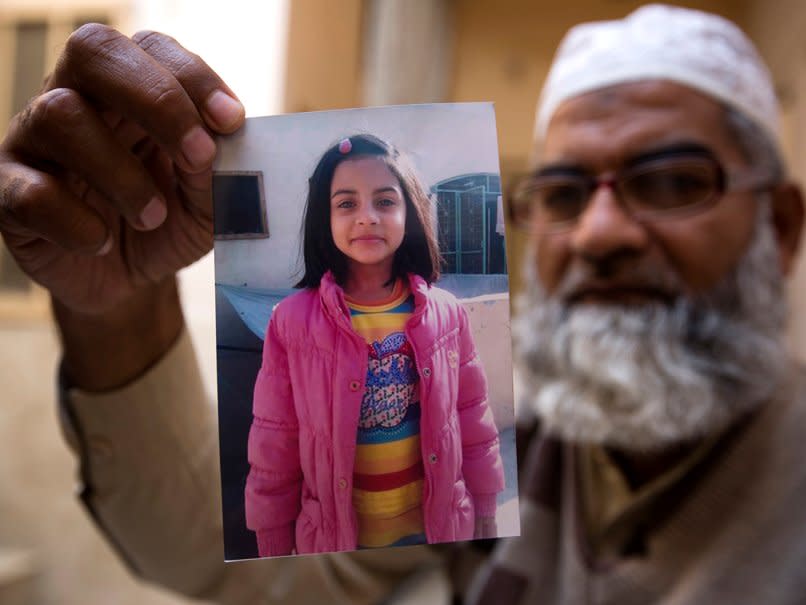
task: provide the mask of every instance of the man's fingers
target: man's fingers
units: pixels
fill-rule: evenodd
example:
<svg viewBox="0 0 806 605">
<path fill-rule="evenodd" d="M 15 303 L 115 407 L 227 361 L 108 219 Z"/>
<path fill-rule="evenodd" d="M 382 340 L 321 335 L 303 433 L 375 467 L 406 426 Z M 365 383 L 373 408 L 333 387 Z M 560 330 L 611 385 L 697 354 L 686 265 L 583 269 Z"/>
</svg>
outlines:
<svg viewBox="0 0 806 605">
<path fill-rule="evenodd" d="M 243 106 L 232 91 L 201 58 L 182 47 L 175 39 L 158 32 L 143 31 L 135 34 L 131 39 L 159 63 L 167 68 L 180 83 L 201 113 L 210 129 L 223 134 L 233 132 L 243 124 L 245 112 Z"/>
<path fill-rule="evenodd" d="M 51 88 L 71 88 L 104 108 L 110 108 L 138 124 L 168 152 L 180 168 L 191 173 L 207 170 L 211 164 L 215 154 L 215 144 L 205 128 L 205 123 L 188 93 L 173 74 L 133 41 L 111 28 L 97 24 L 84 25 L 71 35 L 49 84 Z"/>
<path fill-rule="evenodd" d="M 37 237 L 50 241 L 69 251 L 91 254 L 106 254 L 113 244 L 111 233 L 99 214 L 79 199 L 54 177 L 18 163 L 7 161 L 0 164 L 0 228 L 7 237 L 16 238 Z"/>
<path fill-rule="evenodd" d="M 14 136 L 19 152 L 38 161 L 51 162 L 78 174 L 112 203 L 132 227 L 139 229 L 154 229 L 165 220 L 166 203 L 144 166 L 130 151 L 119 144 L 115 136 L 102 119 L 76 91 L 61 88 L 49 91 L 41 95 L 27 107 L 14 124 L 14 128 L 25 132 L 26 136 Z"/>
</svg>

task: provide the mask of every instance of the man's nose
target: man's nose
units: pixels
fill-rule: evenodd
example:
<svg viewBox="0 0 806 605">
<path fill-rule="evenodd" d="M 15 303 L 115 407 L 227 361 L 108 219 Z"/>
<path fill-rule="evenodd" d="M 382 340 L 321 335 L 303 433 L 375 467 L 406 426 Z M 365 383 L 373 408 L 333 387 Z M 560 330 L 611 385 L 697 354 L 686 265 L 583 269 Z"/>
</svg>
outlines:
<svg viewBox="0 0 806 605">
<path fill-rule="evenodd" d="M 650 235 L 645 226 L 633 217 L 617 198 L 616 193 L 610 184 L 604 183 L 599 185 L 593 193 L 585 210 L 579 217 L 571 235 L 571 245 L 574 253 L 593 263 L 602 263 L 613 257 L 632 256 L 645 250 L 650 242 Z"/>
</svg>

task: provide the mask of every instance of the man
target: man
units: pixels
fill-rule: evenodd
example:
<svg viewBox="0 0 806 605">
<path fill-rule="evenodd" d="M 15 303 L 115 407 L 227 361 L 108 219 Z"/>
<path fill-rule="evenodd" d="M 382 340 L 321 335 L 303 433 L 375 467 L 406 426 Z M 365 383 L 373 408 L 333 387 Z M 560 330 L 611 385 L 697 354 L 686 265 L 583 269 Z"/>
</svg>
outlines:
<svg viewBox="0 0 806 605">
<path fill-rule="evenodd" d="M 798 602 L 803 583 L 806 475 L 797 470 L 798 430 L 806 417 L 802 373 L 792 366 L 780 340 L 786 314 L 782 278 L 791 269 L 802 227 L 803 206 L 799 191 L 784 180 L 777 130 L 777 106 L 767 70 L 741 31 L 716 17 L 652 5 L 619 22 L 581 25 L 570 32 L 560 47 L 545 86 L 538 115 L 539 162 L 510 205 L 514 223 L 532 232 L 529 291 L 522 301 L 517 333 L 524 406 L 536 413 L 545 435 L 526 474 L 521 539 L 500 546 L 485 591 L 489 595 L 508 589 L 527 602 L 678 603 Z M 545 565 L 551 552 L 556 565 Z"/>
<path fill-rule="evenodd" d="M 81 459 L 85 503 L 140 575 L 185 593 L 222 602 L 375 602 L 422 565 L 443 565 L 470 603 L 799 603 L 806 587 L 806 475 L 798 451 L 806 414 L 802 378 L 781 347 L 783 280 L 795 257 L 803 219 L 801 193 L 784 179 L 775 127 L 777 111 L 769 75 L 747 39 L 731 23 L 704 13 L 656 6 L 641 9 L 623 21 L 575 27 L 560 48 L 544 91 L 538 116 L 536 168 L 512 198 L 512 221 L 532 233 L 528 285 L 517 328 L 524 417 L 538 417 L 540 426 L 528 441 L 522 473 L 522 538 L 500 541 L 487 561 L 473 547 L 440 549 L 425 547 L 222 566 L 214 420 L 203 396 L 178 306 L 173 273 L 211 246 L 209 184 L 213 145 L 205 133 L 236 130 L 244 115 L 228 88 L 197 59 L 160 34 L 140 34 L 129 40 L 99 25 L 78 30 L 44 92 L 16 119 L 0 150 L 0 228 L 22 267 L 51 290 L 64 345 L 62 377 L 67 431 Z"/>
</svg>

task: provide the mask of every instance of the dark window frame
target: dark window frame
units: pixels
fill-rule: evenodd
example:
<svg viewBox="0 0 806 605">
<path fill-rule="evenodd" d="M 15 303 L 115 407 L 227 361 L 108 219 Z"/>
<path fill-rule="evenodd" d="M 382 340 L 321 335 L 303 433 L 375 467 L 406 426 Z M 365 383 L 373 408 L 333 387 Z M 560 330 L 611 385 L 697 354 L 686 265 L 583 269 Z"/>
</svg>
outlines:
<svg viewBox="0 0 806 605">
<path fill-rule="evenodd" d="M 263 171 L 257 170 L 222 170 L 213 172 L 213 179 L 217 176 L 252 176 L 257 177 L 259 201 L 260 206 L 259 211 L 260 231 L 252 232 L 228 233 L 214 233 L 214 240 L 264 239 L 270 237 L 268 221 L 265 189 L 263 175 Z"/>
</svg>

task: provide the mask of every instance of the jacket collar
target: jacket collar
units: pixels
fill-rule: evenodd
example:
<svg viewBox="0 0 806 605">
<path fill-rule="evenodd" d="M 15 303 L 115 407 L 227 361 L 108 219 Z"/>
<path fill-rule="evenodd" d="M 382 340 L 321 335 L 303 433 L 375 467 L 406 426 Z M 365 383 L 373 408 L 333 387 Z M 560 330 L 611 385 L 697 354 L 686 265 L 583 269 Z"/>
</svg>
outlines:
<svg viewBox="0 0 806 605">
<path fill-rule="evenodd" d="M 334 277 L 331 271 L 327 271 L 320 280 L 319 292 L 323 305 L 329 314 L 335 317 L 350 317 L 343 290 L 336 282 Z M 425 280 L 420 276 L 409 272 L 407 276 L 409 283 L 410 290 L 414 297 L 415 315 L 419 315 L 424 310 L 429 286 Z"/>
</svg>

